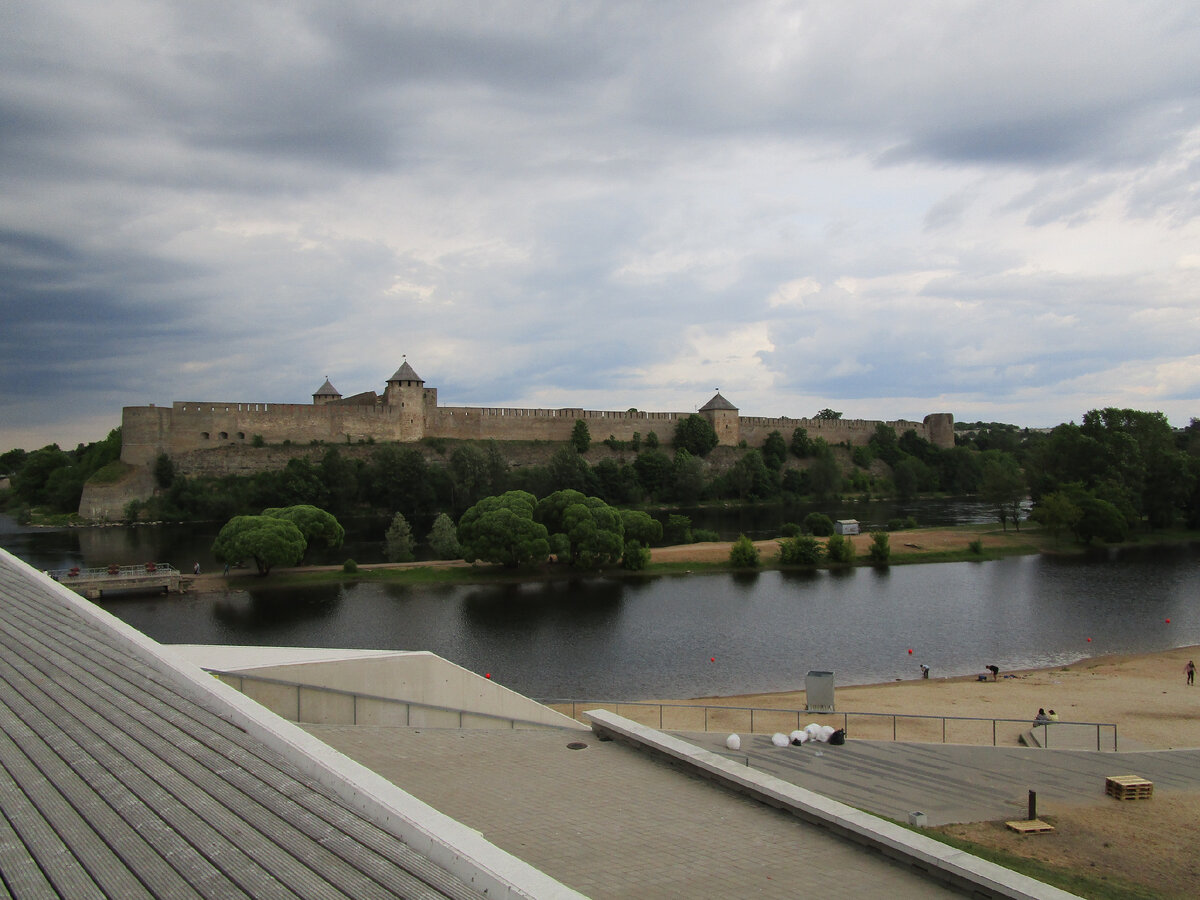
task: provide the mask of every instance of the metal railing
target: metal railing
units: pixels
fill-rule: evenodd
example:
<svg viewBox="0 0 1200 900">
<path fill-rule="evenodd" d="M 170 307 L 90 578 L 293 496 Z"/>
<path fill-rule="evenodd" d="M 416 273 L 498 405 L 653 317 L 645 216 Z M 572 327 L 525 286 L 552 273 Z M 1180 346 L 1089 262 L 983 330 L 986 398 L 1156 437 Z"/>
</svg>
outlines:
<svg viewBox="0 0 1200 900">
<path fill-rule="evenodd" d="M 403 708 L 403 721 L 390 721 L 385 724 L 405 726 L 420 725 L 428 727 L 465 727 L 468 721 L 473 723 L 472 727 L 481 727 L 481 723 L 494 723 L 507 728 L 553 728 L 557 726 L 543 722 L 496 713 L 468 710 L 394 697 L 387 697 L 325 686 L 300 683 L 261 676 L 202 667 L 206 671 L 285 718 L 298 723 L 359 725 L 359 702 L 394 709 Z M 282 689 L 291 698 L 286 704 L 263 697 L 256 697 L 245 689 L 247 682 Z M 319 697 L 340 697 L 350 700 L 349 716 L 338 716 L 326 707 L 311 702 Z M 428 721 L 414 722 L 413 711 L 433 713 L 440 722 L 456 720 L 456 725 L 430 725 Z M 310 709 L 305 710 L 304 698 L 308 695 Z M 375 720 L 369 724 L 381 724 Z"/>
<path fill-rule="evenodd" d="M 801 729 L 808 722 L 840 725 L 849 737 L 855 725 L 854 737 L 865 740 L 880 740 L 999 745 L 1000 736 L 1013 742 L 1036 727 L 1042 729 L 1042 747 L 1050 748 L 1049 729 L 1022 719 L 802 709 L 611 701 L 542 700 L 543 704 L 578 719 L 585 710 L 603 708 L 659 730 L 682 731 L 707 731 L 782 732 Z M 1095 750 L 1105 750 L 1105 736 L 1111 728 L 1112 751 L 1118 750 L 1117 724 L 1109 723 L 1060 721 L 1052 723 L 1056 731 L 1095 732 Z"/>
<path fill-rule="evenodd" d="M 162 577 L 179 576 L 180 572 L 168 563 L 147 563 L 136 565 L 114 565 L 87 568 L 73 567 L 63 569 L 49 570 L 48 574 L 57 581 L 68 582 L 75 580 L 99 580 L 114 577 L 128 578 L 133 577 Z"/>
</svg>

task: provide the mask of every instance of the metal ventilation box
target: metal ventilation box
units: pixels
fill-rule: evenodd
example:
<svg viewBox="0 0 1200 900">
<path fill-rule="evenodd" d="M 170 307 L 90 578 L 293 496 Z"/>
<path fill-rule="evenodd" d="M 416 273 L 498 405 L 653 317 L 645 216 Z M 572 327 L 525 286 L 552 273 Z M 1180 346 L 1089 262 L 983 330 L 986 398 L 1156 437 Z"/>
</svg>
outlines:
<svg viewBox="0 0 1200 900">
<path fill-rule="evenodd" d="M 830 671 L 809 670 L 806 677 L 806 704 L 808 710 L 830 712 L 835 711 L 834 673 Z"/>
</svg>

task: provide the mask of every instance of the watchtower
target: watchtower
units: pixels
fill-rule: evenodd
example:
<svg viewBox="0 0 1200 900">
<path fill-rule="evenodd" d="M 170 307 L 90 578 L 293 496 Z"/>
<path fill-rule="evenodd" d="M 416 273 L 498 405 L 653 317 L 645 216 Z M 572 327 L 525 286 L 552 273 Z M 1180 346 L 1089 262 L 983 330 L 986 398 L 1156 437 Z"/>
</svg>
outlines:
<svg viewBox="0 0 1200 900">
<path fill-rule="evenodd" d="M 712 425 L 717 435 L 719 445 L 736 446 L 740 439 L 740 418 L 738 409 L 718 392 L 701 408 L 698 413 Z"/>
</svg>

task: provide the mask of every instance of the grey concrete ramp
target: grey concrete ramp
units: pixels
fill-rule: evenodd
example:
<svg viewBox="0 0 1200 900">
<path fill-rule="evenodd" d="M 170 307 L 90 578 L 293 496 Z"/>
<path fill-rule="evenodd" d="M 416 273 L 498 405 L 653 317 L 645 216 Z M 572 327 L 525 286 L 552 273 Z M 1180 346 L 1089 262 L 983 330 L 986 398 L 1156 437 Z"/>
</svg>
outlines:
<svg viewBox="0 0 1200 900">
<path fill-rule="evenodd" d="M 420 798 L 482 832 L 487 839 L 592 898 L 658 898 L 761 897 L 796 898 L 817 885 L 822 898 L 876 898 L 924 900 L 962 895 L 912 870 L 774 808 L 673 767 L 628 746 L 572 731 L 472 731 L 309 725 L 308 731 Z"/>
<path fill-rule="evenodd" d="M 789 782 L 878 815 L 906 822 L 909 812 L 925 812 L 929 825 L 1025 817 L 1029 789 L 1037 792 L 1040 812 L 1052 812 L 1053 803 L 1076 804 L 1115 802 L 1104 794 L 1104 778 L 1116 774 L 1137 774 L 1154 782 L 1156 791 L 1200 791 L 1200 750 L 1151 751 L 1127 753 L 857 741 L 838 746 L 811 744 L 778 748 L 764 735 L 743 735 L 740 753 L 727 752 L 722 734 L 686 733 L 678 735 L 704 748 L 744 762 Z"/>
</svg>

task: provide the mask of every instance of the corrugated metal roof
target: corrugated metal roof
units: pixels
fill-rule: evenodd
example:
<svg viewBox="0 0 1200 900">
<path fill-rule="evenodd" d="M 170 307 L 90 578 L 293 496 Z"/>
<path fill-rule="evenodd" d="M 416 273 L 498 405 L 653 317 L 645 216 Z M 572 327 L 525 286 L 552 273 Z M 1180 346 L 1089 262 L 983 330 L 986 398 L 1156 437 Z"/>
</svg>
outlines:
<svg viewBox="0 0 1200 900">
<path fill-rule="evenodd" d="M 296 764 L 230 721 L 217 691 L 188 696 L 162 668 L 161 661 L 88 610 L 23 563 L 0 550 L 0 870 L 13 897 L 383 897 L 476 898 L 483 895 L 345 803 Z"/>
</svg>

